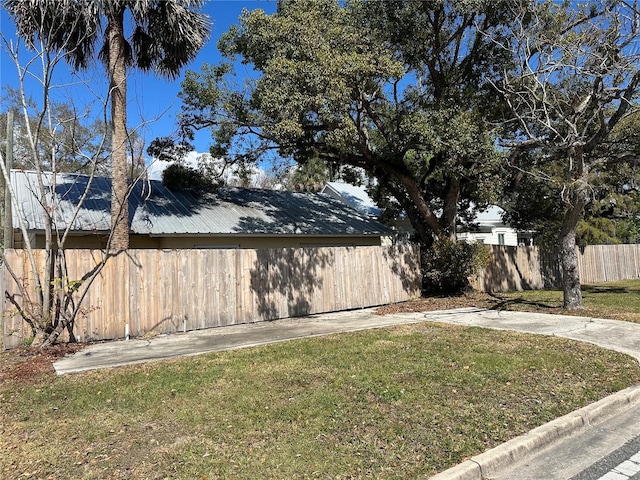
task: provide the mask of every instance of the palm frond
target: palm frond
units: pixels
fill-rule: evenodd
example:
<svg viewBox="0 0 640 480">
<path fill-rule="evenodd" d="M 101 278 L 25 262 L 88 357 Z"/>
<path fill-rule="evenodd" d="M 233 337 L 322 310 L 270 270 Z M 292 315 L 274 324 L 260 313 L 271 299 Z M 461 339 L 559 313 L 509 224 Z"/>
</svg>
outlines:
<svg viewBox="0 0 640 480">
<path fill-rule="evenodd" d="M 16 24 L 18 35 L 24 39 L 28 47 L 35 48 L 37 43 L 42 42 L 47 49 L 66 52 L 69 61 L 75 69 L 85 69 L 94 54 L 95 47 L 101 28 L 100 18 L 97 3 L 89 0 L 4 0 L 3 5 Z"/>
<path fill-rule="evenodd" d="M 207 15 L 200 13 L 197 9 L 202 6 L 203 2 L 199 0 L 141 0 L 133 3 L 130 10 L 136 25 L 131 41 L 135 58 L 135 65 L 144 70 L 155 70 L 158 74 L 170 78 L 175 78 L 179 75 L 181 68 L 194 59 L 200 49 L 208 39 L 211 29 L 211 23 Z"/>
</svg>

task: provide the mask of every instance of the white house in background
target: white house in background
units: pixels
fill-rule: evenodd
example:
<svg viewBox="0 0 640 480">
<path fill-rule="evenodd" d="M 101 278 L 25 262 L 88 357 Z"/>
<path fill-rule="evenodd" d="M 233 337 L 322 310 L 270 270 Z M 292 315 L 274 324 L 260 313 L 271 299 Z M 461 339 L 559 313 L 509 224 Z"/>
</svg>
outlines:
<svg viewBox="0 0 640 480">
<path fill-rule="evenodd" d="M 532 236 L 530 232 L 519 232 L 503 222 L 502 217 L 504 210 L 497 206 L 491 206 L 486 210 L 477 214 L 475 221 L 477 228 L 472 231 L 458 231 L 458 239 L 470 242 L 479 242 L 490 245 L 503 245 L 512 246 L 532 244 Z M 321 192 L 332 197 L 340 200 L 358 210 L 361 214 L 376 218 L 380 215 L 381 210 L 369 196 L 364 188 L 340 182 L 328 182 Z M 408 219 L 404 217 L 397 220 L 394 224 L 394 229 L 411 233 L 413 230 Z"/>
<path fill-rule="evenodd" d="M 518 232 L 503 222 L 502 216 L 505 210 L 497 206 L 489 206 L 486 210 L 477 214 L 474 220 L 478 227 L 472 231 L 459 231 L 457 235 L 459 240 L 464 240 L 470 242 L 479 242 L 490 245 L 497 245 L 516 246 L 520 244 L 525 244 L 524 237 L 520 238 Z M 525 242 L 529 245 L 529 239 Z"/>
</svg>

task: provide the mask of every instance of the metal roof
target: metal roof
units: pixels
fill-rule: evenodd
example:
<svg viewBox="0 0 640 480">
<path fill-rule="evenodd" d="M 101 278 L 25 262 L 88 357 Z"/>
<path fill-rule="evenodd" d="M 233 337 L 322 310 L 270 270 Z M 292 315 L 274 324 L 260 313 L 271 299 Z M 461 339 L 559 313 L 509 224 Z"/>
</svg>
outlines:
<svg viewBox="0 0 640 480">
<path fill-rule="evenodd" d="M 348 204 L 366 216 L 377 217 L 381 214 L 381 210 L 371 198 L 363 187 L 341 182 L 328 182 L 321 193 L 329 194 L 339 199 Z"/>
<path fill-rule="evenodd" d="M 370 197 L 365 188 L 341 182 L 328 182 L 322 192 L 342 200 L 356 209 L 364 215 L 376 217 L 380 215 L 381 210 Z M 485 209 L 475 212 L 474 222 L 483 226 L 500 225 L 504 224 L 502 217 L 505 212 L 502 208 L 494 205 L 489 205 Z"/>
<path fill-rule="evenodd" d="M 186 191 L 170 191 L 158 180 L 140 180 L 133 185 L 129 201 L 130 233 L 154 236 L 237 234 L 242 235 L 390 235 L 393 231 L 328 195 L 282 191 L 234 188 L 221 188 L 215 194 Z M 97 176 L 91 182 L 88 175 L 61 173 L 46 173 L 42 175 L 45 193 L 55 206 L 55 214 L 58 228 L 63 229 L 73 220 L 73 232 L 107 232 L 110 227 L 111 179 Z M 13 211 L 14 226 L 18 226 L 18 214 L 26 219 L 28 230 L 44 230 L 43 209 L 39 201 L 38 177 L 35 171 L 11 170 L 11 178 L 20 212 Z M 78 210 L 78 205 L 86 191 L 86 197 Z"/>
</svg>

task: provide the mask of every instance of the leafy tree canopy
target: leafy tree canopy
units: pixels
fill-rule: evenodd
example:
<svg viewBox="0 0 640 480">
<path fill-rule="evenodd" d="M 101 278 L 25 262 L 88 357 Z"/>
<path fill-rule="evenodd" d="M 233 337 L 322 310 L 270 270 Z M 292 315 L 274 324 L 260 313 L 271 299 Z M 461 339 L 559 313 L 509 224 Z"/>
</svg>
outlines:
<svg viewBox="0 0 640 480">
<path fill-rule="evenodd" d="M 223 35 L 218 46 L 230 63 L 206 66 L 199 72 L 187 72 L 182 94 L 184 106 L 180 124 L 187 139 L 199 128 L 211 128 L 213 141 L 210 154 L 255 161 L 273 156 L 289 158 L 306 165 L 313 158 L 329 164 L 361 168 L 389 193 L 410 218 L 420 240 L 429 245 L 435 236 L 454 236 L 459 203 L 483 205 L 494 198 L 499 183 L 494 173 L 500 157 L 491 134 L 492 122 L 500 112 L 500 103 L 490 96 L 486 77 L 503 71 L 511 60 L 490 36 L 480 33 L 480 28 L 499 38 L 511 22 L 511 2 L 402 0 L 396 1 L 287 0 L 279 2 L 277 12 L 269 16 L 261 10 L 244 11 L 239 22 Z M 239 60 L 255 69 L 255 77 L 238 83 L 233 74 L 232 60 Z"/>
<path fill-rule="evenodd" d="M 611 186 L 623 187 L 614 178 L 617 166 L 637 158 L 631 147 L 624 145 L 622 130 L 616 135 L 616 129 L 623 128 L 623 121 L 635 112 L 640 83 L 638 45 L 640 12 L 626 1 L 592 2 L 580 4 L 545 1 L 516 3 L 513 10 L 519 13 L 501 47 L 514 57 L 514 68 L 500 79 L 489 79 L 509 107 L 503 126 L 503 144 L 509 151 L 512 169 L 517 179 L 525 177 L 516 204 L 526 204 L 527 196 L 537 198 L 537 204 L 544 207 L 557 228 L 564 289 L 564 307 L 570 309 L 583 308 L 576 252 L 578 226 L 583 225 L 585 209 L 597 208 L 597 200 L 606 199 Z"/>
</svg>

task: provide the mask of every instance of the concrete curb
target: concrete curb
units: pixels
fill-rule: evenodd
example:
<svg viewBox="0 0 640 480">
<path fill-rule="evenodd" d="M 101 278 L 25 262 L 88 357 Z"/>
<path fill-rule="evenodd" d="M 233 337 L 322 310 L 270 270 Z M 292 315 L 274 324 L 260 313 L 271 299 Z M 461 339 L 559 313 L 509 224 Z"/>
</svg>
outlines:
<svg viewBox="0 0 640 480">
<path fill-rule="evenodd" d="M 640 403 L 640 384 L 625 389 L 571 413 L 547 423 L 507 442 L 474 457 L 458 465 L 431 477 L 430 480 L 483 480 L 514 464 L 568 436 L 617 414 L 630 407 Z"/>
</svg>

